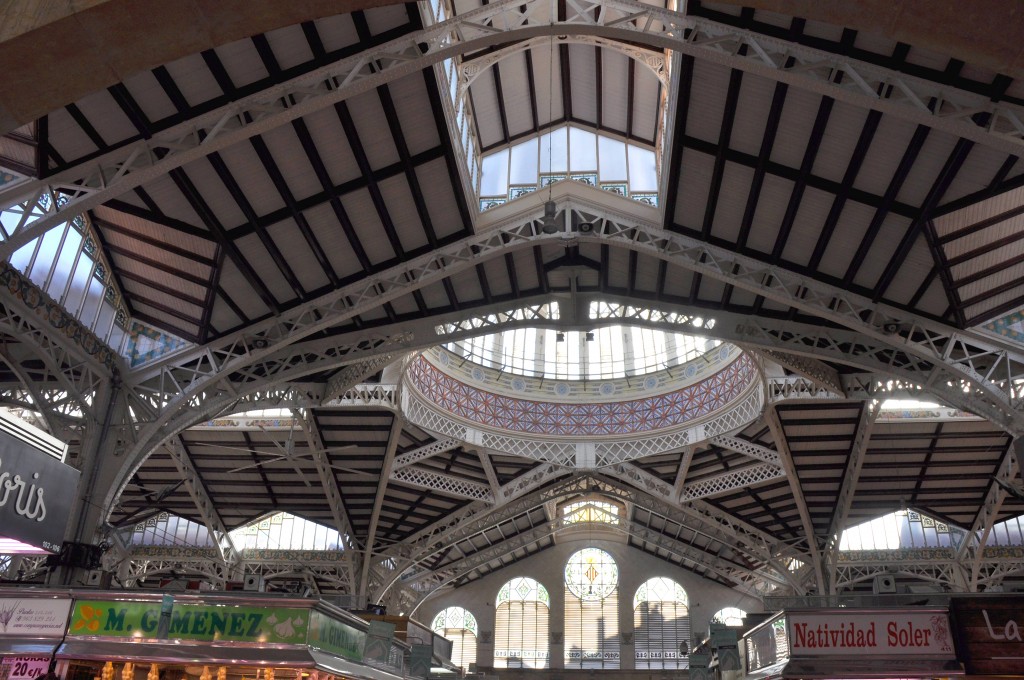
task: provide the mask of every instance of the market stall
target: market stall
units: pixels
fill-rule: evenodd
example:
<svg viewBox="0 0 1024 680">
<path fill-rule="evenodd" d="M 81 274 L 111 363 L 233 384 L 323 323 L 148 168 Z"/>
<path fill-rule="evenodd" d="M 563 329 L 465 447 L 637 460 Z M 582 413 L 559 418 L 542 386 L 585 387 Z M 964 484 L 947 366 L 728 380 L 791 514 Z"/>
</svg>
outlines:
<svg viewBox="0 0 1024 680">
<path fill-rule="evenodd" d="M 746 659 L 746 680 L 864 680 L 880 678 L 943 678 L 964 673 L 956 658 L 947 611 L 943 609 L 844 609 L 785 611 L 747 632 L 742 641 Z"/>
<path fill-rule="evenodd" d="M 401 660 L 405 654 L 390 655 L 385 663 L 371 664 L 364 659 L 367 623 L 328 604 L 310 600 L 216 594 L 153 595 L 127 592 L 97 595 L 80 593 L 75 599 L 65 642 L 57 649 L 58 675 L 65 680 L 331 680 L 342 677 L 360 680 L 396 680 L 402 676 Z"/>
<path fill-rule="evenodd" d="M 46 673 L 54 653 L 61 641 L 65 632 L 72 601 L 69 593 L 56 593 L 21 589 L 13 591 L 0 591 L 0 680 L 31 680 Z"/>
</svg>

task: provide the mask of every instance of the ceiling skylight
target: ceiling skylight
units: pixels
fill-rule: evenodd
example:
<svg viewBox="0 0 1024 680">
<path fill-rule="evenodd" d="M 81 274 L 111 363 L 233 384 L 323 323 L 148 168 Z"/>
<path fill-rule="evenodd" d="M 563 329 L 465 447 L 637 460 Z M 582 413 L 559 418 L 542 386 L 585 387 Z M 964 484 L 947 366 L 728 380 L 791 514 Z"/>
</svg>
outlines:
<svg viewBox="0 0 1024 680">
<path fill-rule="evenodd" d="M 720 345 L 719 341 L 678 333 L 668 333 L 660 330 L 640 327 L 615 325 L 588 331 L 558 331 L 551 329 L 520 328 L 449 343 L 444 346 L 449 351 L 484 367 L 529 377 L 574 380 L 613 379 L 647 374 L 687 363 Z"/>
<path fill-rule="evenodd" d="M 658 178 L 655 151 L 604 135 L 567 125 L 485 156 L 481 160 L 482 171 L 479 190 L 481 211 L 541 189 L 554 182 L 569 179 L 652 205 L 657 205 Z"/>
</svg>

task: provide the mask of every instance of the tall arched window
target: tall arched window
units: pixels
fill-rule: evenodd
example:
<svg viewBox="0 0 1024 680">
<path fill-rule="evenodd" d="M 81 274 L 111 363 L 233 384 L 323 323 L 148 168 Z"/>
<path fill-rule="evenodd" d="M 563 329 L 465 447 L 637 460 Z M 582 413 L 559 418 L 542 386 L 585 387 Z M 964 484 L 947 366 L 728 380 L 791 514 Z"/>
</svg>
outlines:
<svg viewBox="0 0 1024 680">
<path fill-rule="evenodd" d="M 453 645 L 451 659 L 452 663 L 465 671 L 469 669 L 471 664 L 476 665 L 477 636 L 478 628 L 476 619 L 470 612 L 461 607 L 449 607 L 436 615 L 431 627 L 434 632 L 452 641 Z"/>
<path fill-rule="evenodd" d="M 650 579 L 639 587 L 634 597 L 634 636 L 636 669 L 677 669 L 688 668 L 688 649 L 690 644 L 691 632 L 687 593 L 675 580 L 663 577 Z M 680 647 L 685 643 L 687 648 Z"/>
<path fill-rule="evenodd" d="M 496 601 L 495 619 L 494 668 L 521 668 L 544 669 L 549 667 L 548 627 L 550 600 L 547 590 L 533 578 L 517 577 L 504 584 L 499 591 Z"/>
<path fill-rule="evenodd" d="M 607 552 L 594 548 L 586 548 L 573 554 L 567 562 L 565 569 L 565 614 L 564 659 L 566 668 L 595 668 L 616 669 L 620 668 L 620 652 L 618 618 L 617 564 Z"/>
</svg>

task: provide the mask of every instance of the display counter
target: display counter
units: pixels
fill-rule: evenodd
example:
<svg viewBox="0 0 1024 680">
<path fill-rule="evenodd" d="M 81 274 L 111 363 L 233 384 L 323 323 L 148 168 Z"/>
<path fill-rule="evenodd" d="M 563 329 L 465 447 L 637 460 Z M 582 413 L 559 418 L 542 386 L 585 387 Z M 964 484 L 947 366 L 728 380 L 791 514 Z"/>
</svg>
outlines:
<svg viewBox="0 0 1024 680">
<path fill-rule="evenodd" d="M 0 680 L 31 680 L 47 672 L 51 659 L 65 632 L 72 601 L 69 593 L 55 593 L 51 591 L 3 591 L 0 595 Z"/>
<path fill-rule="evenodd" d="M 57 673 L 65 680 L 278 680 L 329 680 L 340 676 L 362 680 L 397 680 L 403 676 L 400 652 L 398 664 L 368 664 L 363 657 L 367 623 L 331 605 L 317 601 L 248 595 L 198 594 L 153 595 L 134 592 L 76 594 L 65 641 L 56 651 Z"/>
<path fill-rule="evenodd" d="M 946 609 L 845 609 L 801 610 L 781 613 L 747 632 L 742 641 L 746 658 L 745 680 L 872 680 L 882 678 L 945 678 L 964 675 L 964 671 L 956 657 Z"/>
</svg>

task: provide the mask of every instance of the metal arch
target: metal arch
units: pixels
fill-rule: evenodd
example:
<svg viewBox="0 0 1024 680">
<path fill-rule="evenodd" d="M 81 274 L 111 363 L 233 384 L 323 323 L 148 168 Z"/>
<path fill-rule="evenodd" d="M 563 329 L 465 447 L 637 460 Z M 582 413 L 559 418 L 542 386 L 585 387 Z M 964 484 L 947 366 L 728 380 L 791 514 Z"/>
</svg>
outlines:
<svg viewBox="0 0 1024 680">
<path fill-rule="evenodd" d="M 849 327 L 855 332 L 816 327 L 794 335 L 792 326 L 753 319 L 738 324 L 733 333 L 753 343 L 774 343 L 792 350 L 827 356 L 867 359 L 906 380 L 916 373 L 917 379 L 951 403 L 979 412 L 1012 431 L 1024 431 L 1024 419 L 1016 408 L 1017 381 L 1024 380 L 1024 359 L 1015 351 L 973 333 L 959 331 L 876 304 L 851 293 L 789 273 L 784 270 L 637 221 L 575 202 L 570 209 L 600 215 L 597 233 L 577 237 L 581 241 L 618 245 L 654 256 Z M 162 407 L 162 416 L 148 427 L 158 427 L 178 409 L 194 400 L 215 381 L 271 357 L 283 347 L 382 303 L 500 255 L 547 242 L 566 242 L 565 234 L 543 234 L 533 221 L 496 226 L 401 265 L 379 276 L 348 286 L 223 341 L 182 355 L 178 360 L 129 376 L 132 381 Z M 250 347 L 254 335 L 268 342 L 266 350 Z M 882 329 L 892 323 L 903 325 L 904 332 L 891 334 Z"/>
<path fill-rule="evenodd" d="M 358 547 L 355 542 L 355 533 L 342 499 L 342 495 L 326 452 L 326 447 L 323 441 L 321 433 L 310 410 L 299 413 L 293 408 L 293 415 L 300 423 L 307 440 L 326 500 L 329 504 L 336 529 L 341 537 L 346 549 L 353 549 Z M 349 573 L 349 582 L 355 582 L 354 574 Z"/>
<path fill-rule="evenodd" d="M 229 104 L 42 181 L 16 183 L 0 193 L 0 206 L 23 215 L 13 235 L 0 245 L 0 259 L 8 259 L 15 250 L 53 226 L 185 164 L 396 79 L 458 55 L 491 46 L 543 35 L 594 35 L 668 49 L 789 84 L 851 104 L 880 111 L 1012 153 L 1019 153 L 1024 137 L 1024 112 L 1016 105 L 990 102 L 986 97 L 805 46 L 629 0 L 611 0 L 568 3 L 562 21 L 545 10 L 551 0 L 504 0 L 466 13 Z M 61 209 L 41 199 L 56 192 L 68 193 L 70 200 Z M 28 218 L 36 208 L 46 215 L 29 225 Z"/>
<path fill-rule="evenodd" d="M 230 388 L 208 394 L 199 393 L 194 408 L 180 408 L 168 415 L 173 417 L 165 427 L 157 429 L 155 433 L 150 433 L 148 441 L 138 438 L 130 454 L 125 456 L 121 470 L 112 487 L 117 488 L 123 485 L 124 481 L 141 466 L 150 451 L 188 428 L 210 419 L 214 415 L 234 409 L 239 409 L 241 404 L 266 404 L 294 406 L 302 406 L 311 396 L 304 392 L 296 393 L 289 384 L 268 384 L 264 381 L 246 385 L 246 389 Z M 371 358 L 358 364 L 364 367 L 368 374 L 380 369 Z M 321 369 L 320 365 L 312 367 L 306 366 L 296 369 L 301 377 Z M 105 512 L 109 512 L 115 497 L 111 492 L 104 501 Z M 144 413 L 150 402 L 146 400 L 141 400 L 139 412 Z M 278 380 L 285 381 L 292 375 L 287 373 L 277 375 Z"/>
<path fill-rule="evenodd" d="M 836 572 L 841 533 L 845 527 L 867 450 L 874 424 L 880 412 L 880 403 L 871 401 L 864 404 L 857 428 L 854 435 L 845 471 L 842 480 L 842 486 L 836 499 L 825 546 L 825 561 L 830 594 L 836 594 Z"/>
<path fill-rule="evenodd" d="M 616 51 L 646 67 L 661 83 L 666 89 L 669 87 L 668 58 L 663 52 L 656 52 L 594 35 L 576 35 L 566 34 L 553 37 L 560 44 L 579 44 L 605 48 Z M 474 81 L 491 66 L 515 54 L 532 49 L 536 46 L 550 44 L 552 37 L 537 37 L 518 42 L 469 61 L 461 62 L 459 68 L 459 97 L 465 96 Z"/>
<path fill-rule="evenodd" d="M 781 464 L 786 476 L 789 480 L 789 484 L 801 521 L 807 541 L 810 559 L 815 571 L 817 592 L 821 594 L 825 593 L 824 571 L 816 535 L 800 482 L 784 431 L 775 406 L 767 408 L 764 417 L 775 440 Z"/>
<path fill-rule="evenodd" d="M 230 535 L 191 460 L 180 438 L 175 437 L 166 447 L 207 529 L 214 540 L 219 557 L 228 567 L 238 561 L 238 552 L 231 539 Z"/>
</svg>

